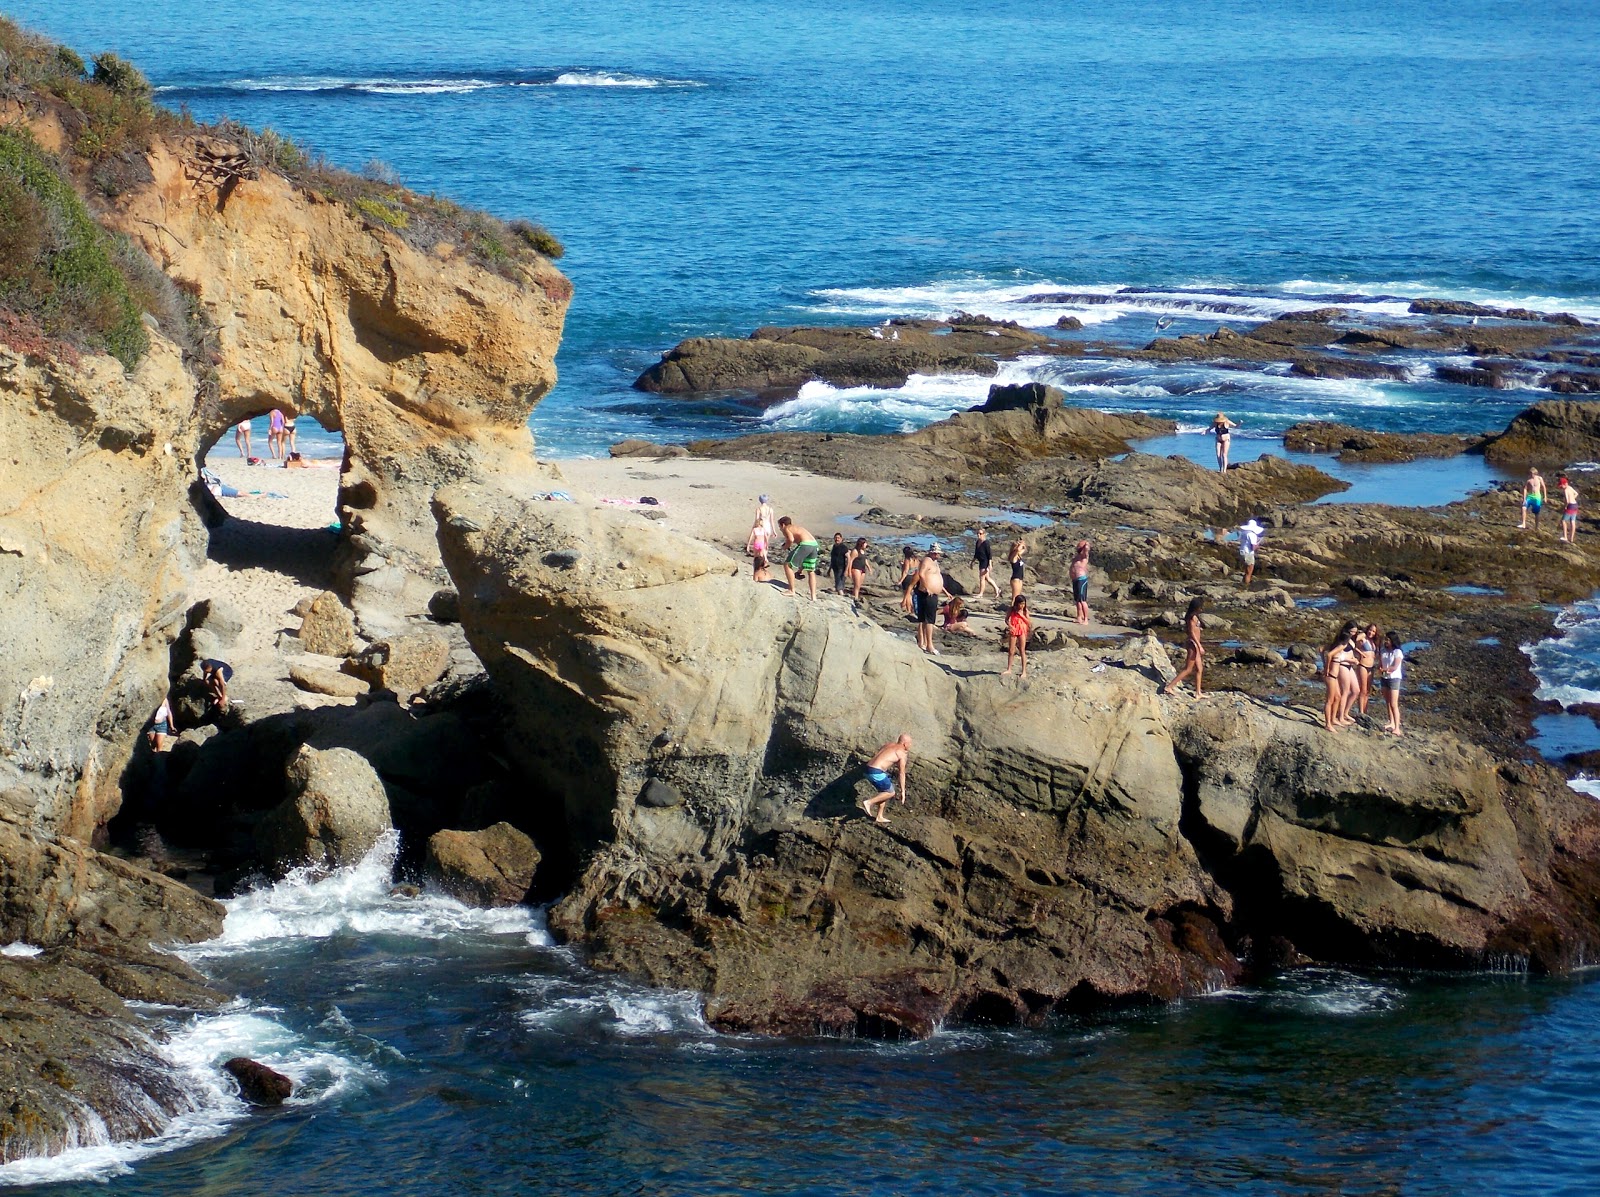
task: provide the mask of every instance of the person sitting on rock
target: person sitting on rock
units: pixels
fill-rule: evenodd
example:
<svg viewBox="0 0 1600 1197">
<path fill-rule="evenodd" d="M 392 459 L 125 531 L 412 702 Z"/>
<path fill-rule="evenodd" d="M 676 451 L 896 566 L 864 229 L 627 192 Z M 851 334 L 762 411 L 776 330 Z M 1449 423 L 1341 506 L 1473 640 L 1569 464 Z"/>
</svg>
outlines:
<svg viewBox="0 0 1600 1197">
<path fill-rule="evenodd" d="M 902 733 L 896 740 L 883 746 L 867 763 L 864 770 L 867 779 L 878 793 L 860 803 L 864 809 L 878 824 L 888 824 L 884 809 L 896 793 L 896 783 L 888 771 L 892 768 L 897 769 L 899 802 L 903 805 L 906 800 L 906 777 L 912 740 L 909 734 Z"/>
<path fill-rule="evenodd" d="M 788 550 L 785 560 L 785 572 L 791 597 L 798 597 L 795 585 L 797 576 L 803 574 L 808 578 L 810 597 L 813 602 L 817 599 L 816 571 L 819 563 L 820 546 L 817 540 L 808 530 L 794 522 L 790 516 L 784 516 L 778 520 L 778 526 Z"/>
<path fill-rule="evenodd" d="M 976 630 L 971 627 L 964 601 L 961 597 L 955 597 L 943 606 L 942 627 L 944 631 L 977 635 Z"/>
<path fill-rule="evenodd" d="M 206 659 L 199 662 L 208 702 L 207 713 L 208 718 L 228 712 L 229 701 L 227 687 L 233 672 L 231 666 L 224 662 L 214 659 Z"/>
</svg>

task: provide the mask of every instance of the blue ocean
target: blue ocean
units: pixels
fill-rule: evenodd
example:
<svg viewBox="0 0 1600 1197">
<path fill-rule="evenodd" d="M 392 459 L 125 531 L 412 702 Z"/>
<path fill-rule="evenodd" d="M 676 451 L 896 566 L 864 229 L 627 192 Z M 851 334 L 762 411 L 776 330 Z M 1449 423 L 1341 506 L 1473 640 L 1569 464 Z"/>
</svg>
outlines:
<svg viewBox="0 0 1600 1197">
<path fill-rule="evenodd" d="M 1092 3 L 841 0 L 814 8 L 765 0 L 598 0 L 578 6 L 507 0 L 10 0 L 8 13 L 86 53 L 112 47 L 147 70 L 167 104 L 275 128 L 353 168 L 381 159 L 411 185 L 552 228 L 576 288 L 554 390 L 531 418 L 542 454 L 587 456 L 628 435 L 668 441 L 773 428 L 883 431 L 915 427 L 981 400 L 990 380 L 918 376 L 894 391 L 811 386 L 775 409 L 644 395 L 629 383 L 664 350 L 690 334 L 743 335 L 761 324 L 870 321 L 966 310 L 1046 328 L 1070 313 L 1090 337 L 1139 344 L 1156 333 L 1202 332 L 1325 304 L 1400 316 L 1413 296 L 1451 297 L 1600 316 L 1600 7 L 1591 2 L 1155 0 Z M 54 1192 L 292 1194 L 1589 1193 L 1600 1117 L 1600 992 L 1593 980 L 1298 973 L 1269 988 L 1019 1032 L 952 1029 L 916 1045 L 744 1040 L 711 1035 L 687 995 L 655 993 L 589 973 L 549 941 L 535 913 L 494 916 L 389 897 L 384 859 L 326 881 L 301 878 L 235 902 L 227 939 L 194 957 L 240 1002 L 200 1021 L 169 1014 L 172 1055 L 195 1073 L 196 1112 L 155 1149 L 92 1149 L 47 1165 L 0 1170 L 0 1180 Z M 1181 429 L 1160 452 L 1204 452 L 1199 426 L 1223 409 L 1265 450 L 1295 420 L 1332 419 L 1392 430 L 1479 431 L 1498 427 L 1540 393 L 1059 359 L 1021 360 L 1001 377 L 1051 380 L 1078 403 L 1170 415 Z M 298 1105 L 250 1117 L 216 1083 L 214 1061 L 246 1050 L 305 1082 Z M 1442 467 L 1430 494 L 1456 494 L 1488 476 L 1473 462 Z M 1567 657 L 1559 686 L 1596 690 L 1591 666 Z M 1056 305 L 1023 302 L 1049 290 L 1093 297 Z"/>
</svg>

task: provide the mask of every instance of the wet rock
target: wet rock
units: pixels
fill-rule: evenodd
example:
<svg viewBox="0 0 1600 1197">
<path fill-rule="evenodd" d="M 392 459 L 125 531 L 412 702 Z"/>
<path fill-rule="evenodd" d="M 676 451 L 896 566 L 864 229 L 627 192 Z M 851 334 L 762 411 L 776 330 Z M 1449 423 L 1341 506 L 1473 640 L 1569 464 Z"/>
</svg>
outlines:
<svg viewBox="0 0 1600 1197">
<path fill-rule="evenodd" d="M 647 458 L 656 459 L 686 457 L 689 452 L 680 445 L 663 445 L 637 438 L 630 438 L 612 444 L 609 448 L 609 455 L 613 458 Z"/>
<path fill-rule="evenodd" d="M 335 670 L 300 664 L 291 664 L 288 671 L 291 682 L 299 688 L 308 692 L 342 698 L 354 698 L 369 692 L 369 686 L 366 681 Z"/>
<path fill-rule="evenodd" d="M 374 689 L 392 691 L 403 701 L 437 681 L 443 676 L 450 663 L 450 642 L 436 632 L 418 631 L 397 636 L 375 643 L 347 662 L 345 668 L 352 674 L 369 682 Z"/>
<path fill-rule="evenodd" d="M 392 826 L 387 795 L 373 767 L 354 751 L 342 748 L 319 750 L 303 745 L 290 761 L 286 772 L 289 797 L 262 820 L 255 834 L 261 858 L 282 865 L 316 864 L 332 868 L 357 863 Z"/>
<path fill-rule="evenodd" d="M 1239 664 L 1254 665 L 1264 665 L 1272 667 L 1282 667 L 1285 663 L 1285 656 L 1274 649 L 1251 645 L 1245 645 L 1235 651 L 1233 659 Z"/>
<path fill-rule="evenodd" d="M 1078 331 L 1084 328 L 1082 321 L 1077 317 L 1069 315 L 1061 315 L 1054 326 L 1057 330 L 1066 331 Z"/>
<path fill-rule="evenodd" d="M 1329 379 L 1404 380 L 1408 377 L 1406 368 L 1395 364 L 1370 361 L 1357 358 L 1326 355 L 1311 355 L 1296 359 L 1290 366 L 1290 373 L 1302 377 Z"/>
<path fill-rule="evenodd" d="M 646 784 L 639 797 L 639 803 L 644 806 L 659 809 L 664 809 L 683 805 L 684 800 L 682 793 L 676 786 L 656 778 L 651 778 Z"/>
<path fill-rule="evenodd" d="M 1484 454 L 1490 461 L 1510 465 L 1537 464 L 1548 470 L 1582 461 L 1600 460 L 1600 403 L 1569 400 L 1544 400 L 1526 409 L 1514 418 L 1503 432 L 1485 444 Z"/>
<path fill-rule="evenodd" d="M 454 624 L 459 622 L 459 595 L 452 588 L 442 588 L 434 593 L 429 600 L 428 609 L 430 617 L 440 623 Z"/>
<path fill-rule="evenodd" d="M 1429 433 L 1406 434 L 1376 433 L 1337 423 L 1325 422 L 1302 422 L 1291 426 L 1284 433 L 1284 448 L 1297 452 L 1334 452 L 1340 461 L 1365 462 L 1406 462 L 1421 458 L 1450 457 L 1466 452 L 1481 444 L 1483 438 Z"/>
<path fill-rule="evenodd" d="M 425 869 L 429 877 L 448 893 L 460 900 L 476 906 L 495 907 L 516 905 L 524 900 L 532 883 L 541 857 L 531 838 L 506 822 L 499 822 L 483 830 L 474 832 L 446 830 L 435 833 L 428 841 Z"/>
<path fill-rule="evenodd" d="M 223 1067 L 238 1083 L 241 1095 L 250 1104 L 267 1107 L 282 1105 L 293 1094 L 293 1083 L 290 1078 L 256 1061 L 243 1057 L 234 1057 L 225 1062 Z"/>
<path fill-rule="evenodd" d="M 353 617 L 336 594 L 328 590 L 316 596 L 309 605 L 304 615 L 298 637 L 305 651 L 325 656 L 342 657 L 356 650 L 359 643 Z"/>
</svg>

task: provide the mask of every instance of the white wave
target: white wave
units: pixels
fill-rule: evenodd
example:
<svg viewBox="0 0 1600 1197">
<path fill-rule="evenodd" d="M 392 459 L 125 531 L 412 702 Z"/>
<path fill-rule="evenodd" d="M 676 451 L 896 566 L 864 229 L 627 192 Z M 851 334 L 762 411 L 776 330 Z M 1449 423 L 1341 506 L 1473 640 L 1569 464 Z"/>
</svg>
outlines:
<svg viewBox="0 0 1600 1197">
<path fill-rule="evenodd" d="M 537 912 L 525 907 L 489 910 L 473 908 L 437 893 L 408 898 L 393 892 L 393 866 L 399 850 L 398 832 L 386 833 L 358 864 L 328 872 L 307 868 L 297 869 L 279 882 L 223 902 L 227 912 L 222 933 L 217 939 L 180 949 L 184 956 L 201 957 L 230 954 L 282 940 L 327 938 L 339 934 L 388 933 L 435 941 L 459 934 L 520 934 L 531 944 L 551 943 Z"/>
<path fill-rule="evenodd" d="M 25 958 L 39 955 L 42 951 L 42 947 L 18 941 L 0 947 L 0 956 Z"/>
<path fill-rule="evenodd" d="M 861 387 L 839 388 L 824 382 L 805 383 L 795 398 L 771 407 L 761 416 L 764 422 L 784 430 L 842 427 L 870 427 L 876 431 L 910 431 L 986 401 L 990 386 L 1034 381 L 1033 370 L 1048 358 L 1028 357 L 1001 364 L 995 376 L 965 374 L 911 375 L 903 386 L 897 388 Z"/>
<path fill-rule="evenodd" d="M 1502 308 L 1522 308 L 1548 314 L 1567 312 L 1587 320 L 1600 320 L 1600 296 L 1563 297 L 1521 294 L 1468 287 L 1440 286 L 1414 280 L 1376 283 L 1352 283 L 1297 279 L 1278 284 L 1273 289 L 1289 293 L 1360 295 L 1377 297 L 1390 296 L 1404 299 L 1404 303 L 1341 303 L 1337 306 L 1374 311 L 1385 310 L 1397 315 L 1408 314 L 1410 299 L 1431 298 L 1461 301 Z"/>
<path fill-rule="evenodd" d="M 601 71 L 571 71 L 562 73 L 550 82 L 552 86 L 568 87 L 625 88 L 699 87 L 705 85 L 697 81 L 634 75 L 623 72 Z"/>
<path fill-rule="evenodd" d="M 1600 702 L 1600 600 L 1589 600 L 1573 604 L 1562 611 L 1555 620 L 1559 635 L 1522 647 L 1539 682 L 1535 695 L 1539 699 L 1557 701 L 1564 707 L 1585 703 Z"/>
<path fill-rule="evenodd" d="M 1399 1006 L 1403 992 L 1376 981 L 1324 968 L 1312 968 L 1286 974 L 1267 989 L 1220 989 L 1203 996 L 1208 1000 L 1239 1000 L 1279 1007 L 1287 1007 L 1303 1014 L 1345 1017 L 1389 1010 Z"/>
<path fill-rule="evenodd" d="M 171 1065 L 188 1108 L 171 1117 L 150 1111 L 154 1121 L 166 1123 L 158 1135 L 138 1141 L 113 1142 L 104 1120 L 85 1106 L 68 1149 L 50 1157 L 19 1160 L 0 1167 L 0 1186 L 104 1180 L 131 1172 L 138 1161 L 219 1137 L 251 1111 L 220 1066 L 231 1057 L 246 1056 L 290 1077 L 296 1088 L 287 1105 L 310 1106 L 336 1100 L 350 1092 L 383 1083 L 383 1075 L 325 1045 L 306 1044 L 260 1009 L 238 1000 L 218 1012 L 192 1016 L 162 1043 L 152 1043 L 152 1052 Z M 128 1100 L 139 1100 L 143 1094 L 129 1094 Z"/>
<path fill-rule="evenodd" d="M 393 77 L 291 76 L 260 78 L 246 78 L 210 83 L 172 84 L 155 89 L 160 93 L 196 91 L 223 91 L 289 93 L 312 93 L 345 91 L 385 95 L 464 93 L 504 86 L 507 84 L 476 78 L 442 78 L 412 79 Z"/>
<path fill-rule="evenodd" d="M 554 976 L 536 976 L 524 978 L 518 986 L 531 1003 L 519 1016 L 524 1025 L 532 1030 L 565 1031 L 580 1025 L 597 1027 L 616 1035 L 629 1038 L 670 1035 L 708 1037 L 713 1034 L 703 1017 L 700 995 L 689 991 L 649 990 L 617 979 L 591 979 L 581 983 Z"/>
<path fill-rule="evenodd" d="M 1592 778 L 1580 775 L 1568 781 L 1569 787 L 1576 791 L 1600 800 L 1600 778 Z"/>
</svg>

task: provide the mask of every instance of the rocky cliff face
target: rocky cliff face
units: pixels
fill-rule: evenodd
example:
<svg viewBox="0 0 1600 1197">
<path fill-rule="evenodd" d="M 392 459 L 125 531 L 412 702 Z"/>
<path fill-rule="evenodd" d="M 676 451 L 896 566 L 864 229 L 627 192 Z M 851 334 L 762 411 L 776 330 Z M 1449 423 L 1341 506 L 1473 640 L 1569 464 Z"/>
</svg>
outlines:
<svg viewBox="0 0 1600 1197">
<path fill-rule="evenodd" d="M 1536 770 L 1513 781 L 1484 754 L 1442 736 L 1387 743 L 1317 732 L 1297 713 L 1229 695 L 1190 708 L 1157 699 L 1153 682 L 1132 668 L 1100 671 L 1071 647 L 1038 658 L 1028 684 L 948 668 L 836 605 L 803 603 L 750 583 L 732 560 L 629 514 L 584 504 L 518 503 L 480 488 L 451 488 L 436 498 L 445 563 L 458 584 L 468 636 L 511 702 L 523 768 L 564 801 L 569 825 L 591 853 L 575 889 L 551 911 L 551 926 L 603 966 L 707 993 L 707 1017 L 730 1029 L 922 1034 L 953 1015 L 1018 1022 L 1073 1003 L 1202 991 L 1240 975 L 1243 957 L 1263 963 L 1297 953 L 1328 961 L 1408 960 L 1468 967 L 1502 956 L 1563 968 L 1600 940 L 1584 861 L 1597 818 L 1558 783 Z M 902 731 L 916 740 L 910 803 L 883 829 L 860 815 L 861 761 Z"/>
<path fill-rule="evenodd" d="M 428 597 L 443 582 L 428 503 L 433 489 L 446 482 L 515 474 L 532 464 L 527 414 L 555 382 L 554 359 L 571 290 L 568 281 L 543 258 L 504 262 L 500 273 L 474 259 L 459 242 L 442 241 L 424 253 L 380 220 L 265 169 L 222 192 L 196 180 L 196 162 L 224 151 L 209 137 L 156 141 L 148 155 L 150 180 L 115 198 L 105 220 L 136 240 L 179 285 L 194 294 L 216 333 L 217 402 L 197 414 L 196 442 L 207 447 L 236 422 L 275 409 L 310 415 L 345 436 L 349 449 L 339 500 L 349 528 L 347 572 L 354 608 L 373 634 L 388 630 L 406 614 L 425 610 Z"/>
<path fill-rule="evenodd" d="M 118 810 L 120 774 L 143 723 L 166 687 L 169 641 L 183 623 L 186 578 L 204 548 L 187 499 L 195 447 L 194 384 L 174 346 L 157 335 L 150 351 L 131 375 L 110 356 L 85 356 L 77 365 L 0 351 L 0 581 L 0 627 L 7 650 L 0 658 L 0 720 L 5 742 L 0 788 L 26 793 L 36 828 L 87 839 Z"/>
</svg>

